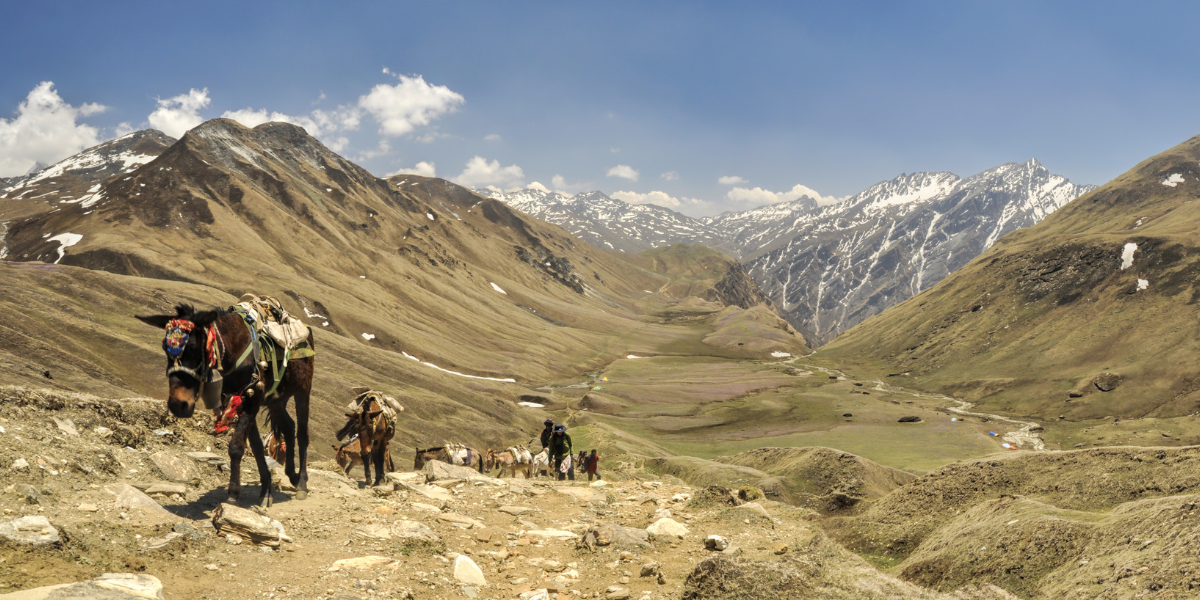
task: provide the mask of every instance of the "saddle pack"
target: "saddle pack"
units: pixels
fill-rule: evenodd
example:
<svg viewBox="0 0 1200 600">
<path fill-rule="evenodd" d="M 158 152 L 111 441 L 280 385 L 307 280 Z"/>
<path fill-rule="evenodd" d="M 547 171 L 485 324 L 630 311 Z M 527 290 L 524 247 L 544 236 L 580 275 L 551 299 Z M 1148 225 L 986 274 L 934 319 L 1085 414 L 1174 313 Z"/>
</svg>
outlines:
<svg viewBox="0 0 1200 600">
<path fill-rule="evenodd" d="M 240 365 L 252 357 L 262 374 L 270 367 L 273 377 L 272 387 L 265 392 L 267 397 L 274 393 L 279 385 L 289 360 L 315 356 L 315 351 L 308 343 L 309 329 L 303 322 L 287 313 L 278 300 L 272 297 L 261 297 L 249 293 L 242 296 L 238 303 L 229 310 L 241 316 L 251 334 L 251 343 L 235 364 Z"/>
</svg>

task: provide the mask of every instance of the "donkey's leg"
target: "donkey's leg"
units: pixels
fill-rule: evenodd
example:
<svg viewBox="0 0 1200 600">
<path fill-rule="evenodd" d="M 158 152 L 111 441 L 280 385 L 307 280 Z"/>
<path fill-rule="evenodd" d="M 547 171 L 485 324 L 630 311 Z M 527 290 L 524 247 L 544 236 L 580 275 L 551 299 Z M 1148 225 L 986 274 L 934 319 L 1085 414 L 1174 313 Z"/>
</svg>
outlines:
<svg viewBox="0 0 1200 600">
<path fill-rule="evenodd" d="M 376 472 L 373 486 L 377 486 L 383 483 L 385 471 L 385 458 L 387 450 L 384 442 L 377 442 L 373 449 L 372 456 L 375 466 Z"/>
<path fill-rule="evenodd" d="M 243 405 L 243 412 L 240 413 L 229 443 L 230 467 L 231 471 L 228 492 L 228 499 L 236 504 L 242 491 L 241 478 L 241 464 L 248 440 L 250 442 L 251 450 L 254 451 L 254 444 L 258 444 L 261 453 L 262 442 L 257 429 L 256 421 L 257 407 L 247 403 Z"/>
<path fill-rule="evenodd" d="M 271 485 L 271 475 L 266 460 L 263 444 L 259 435 L 255 415 L 248 414 L 244 416 L 250 421 L 248 436 L 249 444 L 259 472 L 262 489 L 259 502 L 264 507 L 269 508 L 272 502 Z"/>
<path fill-rule="evenodd" d="M 297 426 L 296 449 L 298 453 L 299 469 L 298 481 L 294 483 L 297 489 L 295 496 L 297 500 L 307 499 L 308 491 L 307 483 L 308 479 L 307 460 L 307 452 L 309 444 L 309 400 L 311 388 L 311 378 L 308 385 L 297 391 L 294 396 Z"/>
<path fill-rule="evenodd" d="M 295 468 L 295 423 L 286 410 L 287 398 L 283 398 L 282 400 L 269 406 L 273 427 L 281 433 L 286 448 L 284 461 L 285 471 L 291 484 L 295 486 L 299 478 Z"/>
</svg>

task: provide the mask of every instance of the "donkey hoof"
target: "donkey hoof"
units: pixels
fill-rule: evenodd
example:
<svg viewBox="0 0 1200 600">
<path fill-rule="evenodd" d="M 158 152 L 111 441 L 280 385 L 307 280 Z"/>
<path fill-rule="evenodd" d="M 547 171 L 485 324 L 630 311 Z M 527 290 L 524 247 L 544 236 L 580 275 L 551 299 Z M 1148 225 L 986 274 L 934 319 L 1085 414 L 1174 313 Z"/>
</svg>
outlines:
<svg viewBox="0 0 1200 600">
<path fill-rule="evenodd" d="M 308 492 L 304 490 L 300 490 L 295 493 L 294 498 L 297 500 L 305 500 L 308 496 Z"/>
</svg>

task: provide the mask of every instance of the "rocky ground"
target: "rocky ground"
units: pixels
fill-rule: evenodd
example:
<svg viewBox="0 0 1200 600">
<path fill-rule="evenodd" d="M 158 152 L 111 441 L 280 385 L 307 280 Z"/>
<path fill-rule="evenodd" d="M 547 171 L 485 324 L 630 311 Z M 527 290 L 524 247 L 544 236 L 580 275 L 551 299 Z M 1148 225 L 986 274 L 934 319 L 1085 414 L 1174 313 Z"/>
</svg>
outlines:
<svg viewBox="0 0 1200 600">
<path fill-rule="evenodd" d="M 695 489 L 676 482 L 650 480 L 639 473 L 611 473 L 603 483 L 497 478 L 435 462 L 420 472 L 395 472 L 378 489 L 364 486 L 357 471 L 345 478 L 331 462 L 312 464 L 308 499 L 295 500 L 288 484 L 273 493 L 273 507 L 257 510 L 258 484 L 246 486 L 239 506 L 224 505 L 228 468 L 224 439 L 210 436 L 204 418 L 183 421 L 164 416 L 157 402 L 136 399 L 118 400 L 5 387 L 0 394 L 0 467 L 5 483 L 0 500 L 0 598 L 102 597 L 231 598 L 260 597 L 333 598 L 679 598 L 748 597 L 770 585 L 773 595 L 807 597 L 819 590 L 827 597 L 947 597 L 886 576 L 827 539 L 814 524 L 815 512 L 755 497 L 755 490 Z M 1002 598 L 1005 593 L 989 587 L 953 597 Z M 244 481 L 256 481 L 252 466 L 245 466 Z M 34 588 L 74 584 L 51 592 Z M 407 466 L 407 457 L 400 454 L 396 465 Z M 239 516 L 242 530 L 228 523 Z"/>
</svg>

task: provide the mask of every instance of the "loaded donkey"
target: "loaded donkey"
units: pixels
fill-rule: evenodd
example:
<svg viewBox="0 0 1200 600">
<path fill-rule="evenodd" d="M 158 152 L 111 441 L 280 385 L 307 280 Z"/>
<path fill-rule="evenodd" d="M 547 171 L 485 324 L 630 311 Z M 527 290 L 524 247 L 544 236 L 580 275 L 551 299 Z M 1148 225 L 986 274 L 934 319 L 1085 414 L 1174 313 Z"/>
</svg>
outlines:
<svg viewBox="0 0 1200 600">
<path fill-rule="evenodd" d="M 359 443 L 359 456 L 364 468 L 364 479 L 366 484 L 376 486 L 382 484 L 386 473 L 390 466 L 390 455 L 388 444 L 395 434 L 396 414 L 404 409 L 394 398 L 366 388 L 354 388 L 354 392 L 359 395 L 347 406 L 347 423 L 335 434 L 339 442 L 349 436 L 354 435 Z M 349 442 L 341 448 L 334 447 L 338 452 L 338 463 L 342 465 L 342 454 Z M 371 467 L 374 463 L 376 473 L 373 483 L 371 477 Z M 350 464 L 344 467 L 348 476 Z"/>
<path fill-rule="evenodd" d="M 229 444 L 230 468 L 229 501 L 237 502 L 242 488 L 240 479 L 241 463 L 248 442 L 258 468 L 262 486 L 259 502 L 266 506 L 271 504 L 271 478 L 256 420 L 259 410 L 266 408 L 274 437 L 282 441 L 285 448 L 285 473 L 296 490 L 296 499 L 306 499 L 308 491 L 307 452 L 309 444 L 309 413 L 314 364 L 315 347 L 311 331 L 296 319 L 289 316 L 274 298 L 262 299 L 248 293 L 238 304 L 228 309 L 197 311 L 192 305 L 178 304 L 175 315 L 137 316 L 139 320 L 164 330 L 163 348 L 167 356 L 168 408 L 175 417 L 191 418 L 199 400 L 221 421 L 221 414 L 233 416 L 236 423 Z M 295 397 L 296 421 L 287 414 L 287 402 Z"/>
</svg>

